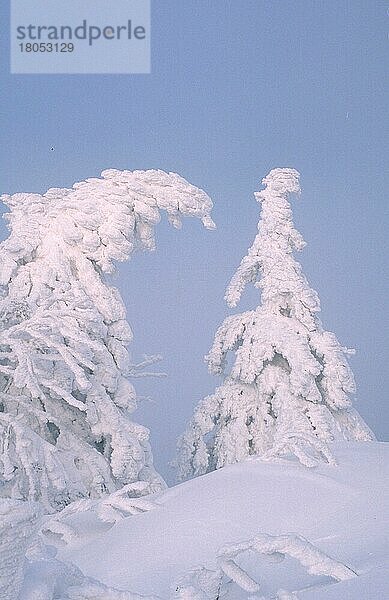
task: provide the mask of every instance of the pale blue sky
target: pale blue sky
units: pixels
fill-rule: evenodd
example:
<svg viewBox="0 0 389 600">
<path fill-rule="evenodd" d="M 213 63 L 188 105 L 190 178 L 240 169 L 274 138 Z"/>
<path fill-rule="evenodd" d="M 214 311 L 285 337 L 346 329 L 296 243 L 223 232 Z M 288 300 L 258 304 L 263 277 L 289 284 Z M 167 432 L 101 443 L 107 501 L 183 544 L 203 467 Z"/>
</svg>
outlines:
<svg viewBox="0 0 389 600">
<path fill-rule="evenodd" d="M 138 384 L 139 391 L 152 394 L 153 403 L 143 403 L 135 418 L 151 427 L 155 461 L 162 474 L 168 475 L 167 461 L 173 457 L 175 442 L 200 397 L 212 391 L 218 380 L 208 375 L 203 360 L 218 325 L 229 312 L 223 301 L 225 286 L 255 234 L 259 210 L 252 194 L 271 167 L 296 167 L 302 174 L 303 196 L 294 202 L 295 222 L 309 244 L 300 256 L 307 276 L 322 300 L 322 322 L 346 345 L 358 349 L 352 363 L 358 385 L 356 406 L 381 439 L 387 438 L 388 396 L 388 199 L 387 149 L 388 117 L 387 73 L 389 19 L 386 1 L 257 0 L 153 0 L 152 5 L 152 75 L 107 76 L 9 75 L 7 34 L 1 37 L 1 192 L 32 191 L 41 192 L 99 174 L 104 168 L 135 169 L 159 168 L 176 171 L 211 194 L 218 231 L 203 231 L 199 222 L 186 221 L 178 232 L 161 223 L 157 232 L 158 250 L 152 255 L 141 255 L 121 267 L 116 281 L 122 289 L 135 335 L 134 354 L 162 352 L 167 379 Z M 247 292 L 239 310 L 255 306 L 257 292 Z M 0 11 L 3 32 L 7 33 L 8 14 L 3 2 Z"/>
</svg>

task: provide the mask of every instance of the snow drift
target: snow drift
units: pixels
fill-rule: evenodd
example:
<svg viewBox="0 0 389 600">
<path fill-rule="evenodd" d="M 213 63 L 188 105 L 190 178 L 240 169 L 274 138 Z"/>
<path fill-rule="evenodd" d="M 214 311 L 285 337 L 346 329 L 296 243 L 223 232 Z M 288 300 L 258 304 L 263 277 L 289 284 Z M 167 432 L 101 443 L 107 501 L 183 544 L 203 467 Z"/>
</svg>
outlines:
<svg viewBox="0 0 389 600">
<path fill-rule="evenodd" d="M 180 593 L 180 586 L 195 580 L 199 572 L 210 580 L 222 565 L 219 560 L 234 560 L 239 570 L 258 586 L 258 592 L 248 592 L 248 579 L 240 585 L 232 564 L 224 569 L 224 579 L 218 593 L 221 598 L 241 599 L 246 598 L 320 600 L 383 600 L 389 593 L 388 561 L 387 557 L 389 543 L 383 526 L 389 515 L 384 493 L 388 478 L 389 444 L 373 442 L 364 444 L 350 442 L 337 444 L 332 448 L 339 466 L 323 464 L 312 469 L 281 459 L 276 462 L 266 462 L 253 458 L 200 477 L 148 498 L 149 504 L 142 507 L 131 516 L 117 513 L 115 518 L 101 520 L 98 507 L 88 506 L 76 513 L 63 516 L 62 524 L 74 532 L 65 543 L 63 534 L 45 535 L 45 539 L 58 547 L 57 560 L 74 563 L 84 574 L 122 592 L 117 595 L 91 595 L 90 598 L 134 598 L 133 594 L 164 598 L 217 598 L 193 586 L 185 595 Z M 26 577 L 22 599 L 37 598 L 46 600 L 45 596 L 29 596 L 31 581 Z M 255 539 L 257 548 L 247 549 L 246 542 Z"/>
</svg>

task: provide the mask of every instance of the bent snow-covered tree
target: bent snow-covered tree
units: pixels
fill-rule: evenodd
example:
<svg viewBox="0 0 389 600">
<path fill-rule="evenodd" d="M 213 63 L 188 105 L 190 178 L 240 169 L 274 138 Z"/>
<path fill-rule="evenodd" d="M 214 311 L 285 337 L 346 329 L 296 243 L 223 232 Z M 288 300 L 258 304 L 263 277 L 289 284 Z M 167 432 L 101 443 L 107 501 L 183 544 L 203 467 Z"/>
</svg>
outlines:
<svg viewBox="0 0 389 600">
<path fill-rule="evenodd" d="M 253 282 L 261 291 L 261 304 L 257 309 L 228 317 L 217 331 L 212 349 L 206 358 L 211 374 L 225 375 L 229 350 L 235 353 L 232 366 L 221 386 L 199 404 L 185 434 L 180 439 L 178 447 L 178 464 L 181 477 L 204 473 L 241 460 L 250 455 L 265 457 L 295 455 L 304 465 L 311 466 L 319 459 L 333 461 L 327 442 L 337 438 L 362 441 L 372 439 L 373 435 L 358 413 L 351 407 L 350 396 L 354 391 L 354 379 L 345 356 L 349 351 L 341 346 L 334 334 L 324 330 L 318 317 L 320 306 L 316 292 L 311 289 L 292 251 L 304 248 L 305 242 L 294 227 L 288 197 L 290 193 L 299 193 L 299 173 L 292 169 L 273 169 L 263 181 L 265 189 L 254 195 L 262 207 L 257 237 L 233 277 L 226 292 L 227 303 L 232 307 L 236 306 L 246 285 Z"/>
<path fill-rule="evenodd" d="M 100 177 L 75 184 L 72 189 L 51 189 L 43 195 L 21 193 L 1 198 L 12 211 L 6 217 L 9 222 L 10 236 L 0 245 L 0 497 L 39 500 L 52 509 L 58 509 L 80 497 L 97 497 L 126 485 L 134 483 L 134 495 L 141 495 L 160 488 L 164 483 L 153 468 L 148 429 L 131 421 L 128 415 L 136 408 L 136 394 L 128 378 L 137 368 L 131 364 L 127 347 L 132 337 L 123 302 L 117 289 L 108 285 L 105 275 L 114 271 L 114 262 L 127 260 L 134 251 L 154 249 L 154 227 L 160 218 L 160 209 L 165 210 L 171 223 L 178 228 L 182 214 L 199 217 L 207 228 L 213 226 L 210 214 L 212 203 L 206 194 L 177 175 L 160 171 L 127 171 L 107 170 Z"/>
</svg>

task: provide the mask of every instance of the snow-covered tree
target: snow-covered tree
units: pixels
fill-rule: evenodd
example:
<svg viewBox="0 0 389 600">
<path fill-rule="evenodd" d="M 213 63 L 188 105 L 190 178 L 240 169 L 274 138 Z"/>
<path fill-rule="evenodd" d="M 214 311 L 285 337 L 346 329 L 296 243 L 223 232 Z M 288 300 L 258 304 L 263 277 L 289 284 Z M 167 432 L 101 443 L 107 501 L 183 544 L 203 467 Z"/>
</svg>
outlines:
<svg viewBox="0 0 389 600">
<path fill-rule="evenodd" d="M 166 210 L 170 223 L 179 228 L 181 215 L 199 217 L 207 228 L 214 227 L 210 215 L 212 203 L 206 194 L 177 175 L 160 171 L 128 171 L 106 170 L 101 177 L 77 183 L 70 189 L 50 189 L 44 194 L 19 193 L 1 198 L 12 212 L 6 216 L 11 234 L 0 246 L 0 497 L 39 500 L 52 509 L 59 509 L 73 500 L 84 497 L 97 497 L 131 483 L 146 482 L 147 486 L 134 486 L 134 495 L 141 495 L 165 486 L 153 467 L 147 429 L 131 421 L 129 414 L 136 408 L 136 393 L 128 378 L 138 372 L 138 366 L 132 365 L 127 348 L 132 336 L 123 302 L 118 291 L 107 282 L 107 274 L 113 273 L 115 261 L 125 261 L 137 250 L 152 250 L 154 246 L 154 226 L 160 219 L 160 210 Z"/>
<path fill-rule="evenodd" d="M 211 395 L 202 400 L 179 443 L 178 464 L 181 476 L 201 474 L 241 460 L 250 455 L 258 455 L 264 458 L 294 454 L 304 465 L 311 466 L 319 459 L 334 462 L 327 443 L 336 438 L 365 441 L 373 439 L 373 434 L 356 411 L 351 407 L 350 396 L 356 387 L 346 356 L 350 351 L 340 345 L 334 334 L 324 330 L 318 317 L 320 305 L 316 292 L 311 289 L 293 252 L 302 249 L 306 243 L 294 227 L 288 197 L 290 193 L 299 193 L 299 173 L 293 169 L 273 169 L 263 181 L 264 190 L 254 195 L 262 207 L 257 236 L 233 277 L 226 292 L 228 306 L 236 306 L 246 285 L 253 282 L 261 291 L 261 304 L 257 309 L 227 317 L 217 331 L 212 349 L 206 358 L 211 374 L 226 375 L 229 351 L 236 353 L 222 385 Z"/>
</svg>

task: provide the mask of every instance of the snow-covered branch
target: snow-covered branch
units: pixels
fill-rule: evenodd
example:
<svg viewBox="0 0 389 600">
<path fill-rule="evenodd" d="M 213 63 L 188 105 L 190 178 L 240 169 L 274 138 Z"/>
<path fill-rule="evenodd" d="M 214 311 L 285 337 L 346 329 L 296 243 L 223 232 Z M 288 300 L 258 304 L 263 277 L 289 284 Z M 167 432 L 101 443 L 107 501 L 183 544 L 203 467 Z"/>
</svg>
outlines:
<svg viewBox="0 0 389 600">
<path fill-rule="evenodd" d="M 73 502 L 57 513 L 45 517 L 40 528 L 40 532 L 43 540 L 50 543 L 54 542 L 60 546 L 69 544 L 78 537 L 79 532 L 72 522 L 75 515 L 77 519 L 82 514 L 89 513 L 90 519 L 112 525 L 127 517 L 143 513 L 158 508 L 156 500 L 156 494 L 160 489 L 158 485 L 142 481 L 138 481 L 131 484 L 125 485 L 121 489 L 98 500 L 84 499 Z"/>
<path fill-rule="evenodd" d="M 248 593 L 253 594 L 260 591 L 261 585 L 241 567 L 239 561 L 246 553 L 250 551 L 275 563 L 282 562 L 287 556 L 296 560 L 312 575 L 330 577 L 336 581 L 343 581 L 354 578 L 358 575 L 351 569 L 342 563 L 330 557 L 303 537 L 295 534 L 271 535 L 262 533 L 247 541 L 226 545 L 220 549 L 217 555 L 218 570 L 214 570 L 203 567 L 191 571 L 181 579 L 180 583 L 176 587 L 176 597 L 185 600 L 215 599 L 222 596 L 221 591 L 225 592 L 227 583 L 232 582 L 240 589 Z M 277 598 L 286 600 L 295 597 L 293 591 L 279 590 Z M 261 596 L 262 600 L 266 600 L 265 596 Z"/>
</svg>

